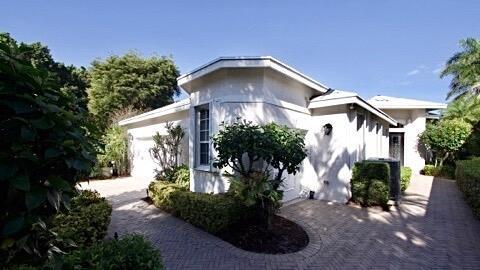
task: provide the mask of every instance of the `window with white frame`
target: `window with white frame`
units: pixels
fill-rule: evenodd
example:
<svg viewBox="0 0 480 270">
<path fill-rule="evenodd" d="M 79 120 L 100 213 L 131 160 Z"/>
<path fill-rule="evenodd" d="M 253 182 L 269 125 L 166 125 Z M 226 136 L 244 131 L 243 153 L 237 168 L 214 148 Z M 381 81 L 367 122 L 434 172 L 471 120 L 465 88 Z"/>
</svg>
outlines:
<svg viewBox="0 0 480 270">
<path fill-rule="evenodd" d="M 197 154 L 197 166 L 209 166 L 210 164 L 210 121 L 210 117 L 208 105 L 206 106 L 198 107 L 196 110 L 196 116 L 197 120 L 196 126 L 197 132 L 196 136 L 197 140 L 197 148 L 196 146 Z"/>
</svg>

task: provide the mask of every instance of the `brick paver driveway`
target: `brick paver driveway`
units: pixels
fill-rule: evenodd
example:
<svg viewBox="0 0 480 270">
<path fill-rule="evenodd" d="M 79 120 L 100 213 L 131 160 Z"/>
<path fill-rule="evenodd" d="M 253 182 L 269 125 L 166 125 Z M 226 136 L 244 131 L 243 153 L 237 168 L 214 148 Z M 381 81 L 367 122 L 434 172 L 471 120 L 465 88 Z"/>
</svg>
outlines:
<svg viewBox="0 0 480 270">
<path fill-rule="evenodd" d="M 383 212 L 372 209 L 367 210 L 345 205 L 331 204 L 325 202 L 305 200 L 283 207 L 282 215 L 302 225 L 310 236 L 310 243 L 303 251 L 286 255 L 267 255 L 255 254 L 238 249 L 225 242 L 138 200 L 145 195 L 145 188 L 148 182 L 130 178 L 107 181 L 95 181 L 83 187 L 97 189 L 112 201 L 114 208 L 109 234 L 139 233 L 145 235 L 161 252 L 167 269 L 415 269 L 480 269 L 480 222 L 474 218 L 470 210 L 463 200 L 453 181 L 422 176 L 415 176 L 408 190 L 401 206 L 389 212 Z"/>
</svg>

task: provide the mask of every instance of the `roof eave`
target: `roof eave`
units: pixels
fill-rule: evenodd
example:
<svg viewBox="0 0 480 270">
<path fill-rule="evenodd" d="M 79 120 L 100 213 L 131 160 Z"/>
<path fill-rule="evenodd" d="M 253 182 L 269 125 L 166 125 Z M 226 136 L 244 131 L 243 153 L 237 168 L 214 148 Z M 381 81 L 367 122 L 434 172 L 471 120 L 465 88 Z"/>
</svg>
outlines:
<svg viewBox="0 0 480 270">
<path fill-rule="evenodd" d="M 188 92 L 191 93 L 190 84 L 192 81 L 223 68 L 270 68 L 279 72 L 306 85 L 311 88 L 323 93 L 327 91 L 328 87 L 305 75 L 291 67 L 272 57 L 268 56 L 262 56 L 260 57 L 220 57 L 192 71 L 177 78 L 177 84 Z"/>
</svg>

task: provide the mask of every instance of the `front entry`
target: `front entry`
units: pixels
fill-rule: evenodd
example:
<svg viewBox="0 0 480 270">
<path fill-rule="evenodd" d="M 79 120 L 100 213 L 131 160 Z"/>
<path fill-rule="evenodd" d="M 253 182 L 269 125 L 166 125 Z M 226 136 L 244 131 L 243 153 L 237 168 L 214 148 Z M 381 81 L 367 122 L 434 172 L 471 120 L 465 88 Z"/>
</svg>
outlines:
<svg viewBox="0 0 480 270">
<path fill-rule="evenodd" d="M 389 136 L 389 155 L 390 157 L 395 159 L 400 160 L 401 164 L 402 167 L 404 163 L 404 133 L 390 133 Z"/>
</svg>

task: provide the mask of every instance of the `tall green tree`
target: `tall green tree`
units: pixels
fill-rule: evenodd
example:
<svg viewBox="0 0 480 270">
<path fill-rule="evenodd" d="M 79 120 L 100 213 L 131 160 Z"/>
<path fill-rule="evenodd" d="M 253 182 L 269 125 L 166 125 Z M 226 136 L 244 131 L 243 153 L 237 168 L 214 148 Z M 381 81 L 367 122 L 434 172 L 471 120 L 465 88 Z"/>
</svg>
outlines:
<svg viewBox="0 0 480 270">
<path fill-rule="evenodd" d="M 18 48 L 23 52 L 17 56 L 17 58 L 30 63 L 33 67 L 48 71 L 51 80 L 56 80 L 56 82 L 62 91 L 71 96 L 75 102 L 75 105 L 80 107 L 83 111 L 87 111 L 87 95 L 86 91 L 88 84 L 88 75 L 87 70 L 83 67 L 78 68 L 72 65 L 64 65 L 66 64 L 54 60 L 48 47 L 43 45 L 39 42 L 31 43 L 18 42 L 7 33 L 0 33 L 0 42 L 11 49 Z"/>
<path fill-rule="evenodd" d="M 463 50 L 455 54 L 447 61 L 446 66 L 440 75 L 441 78 L 449 75 L 453 76 L 450 86 L 450 90 L 447 95 L 447 99 L 451 97 L 459 97 L 469 93 L 476 95 L 480 95 L 480 40 L 472 38 L 468 38 L 459 42 Z"/>
<path fill-rule="evenodd" d="M 179 89 L 176 82 L 179 72 L 171 58 L 163 57 L 154 57 L 144 58 L 135 53 L 131 52 L 121 56 L 113 55 L 104 60 L 97 60 L 93 62 L 90 71 L 90 86 L 88 90 L 89 101 L 88 106 L 91 112 L 97 117 L 99 125 L 105 128 L 110 124 L 108 120 L 111 114 L 120 109 L 129 106 L 139 110 L 148 110 L 156 108 L 172 103 L 174 95 L 179 94 Z"/>
<path fill-rule="evenodd" d="M 472 96 L 471 94 L 467 94 L 449 103 L 448 107 L 443 116 L 444 119 L 459 119 L 474 125 L 480 120 L 480 96 Z"/>
</svg>

